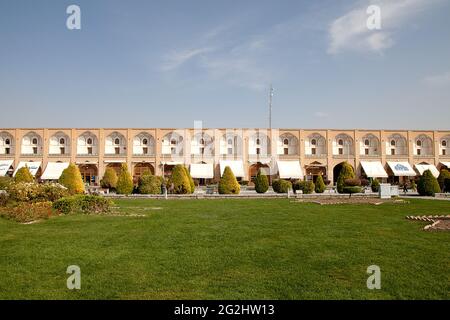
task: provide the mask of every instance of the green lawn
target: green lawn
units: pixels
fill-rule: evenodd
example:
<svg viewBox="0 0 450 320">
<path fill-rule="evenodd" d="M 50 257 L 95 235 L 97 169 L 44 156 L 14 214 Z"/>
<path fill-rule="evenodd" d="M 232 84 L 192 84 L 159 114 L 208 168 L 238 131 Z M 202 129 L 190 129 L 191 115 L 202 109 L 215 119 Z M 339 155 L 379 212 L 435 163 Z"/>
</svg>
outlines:
<svg viewBox="0 0 450 320">
<path fill-rule="evenodd" d="M 122 213 L 144 215 L 140 216 L 98 216 L 76 215 L 57 217 L 31 225 L 23 225 L 0 218 L 0 298 L 53 299 L 352 299 L 450 299 L 450 232 L 422 232 L 425 223 L 405 220 L 406 215 L 450 213 L 450 201 L 413 200 L 408 204 L 358 205 L 321 206 L 316 204 L 293 203 L 286 199 L 220 200 L 128 200 L 116 201 Z M 81 266 L 82 289 L 70 291 L 66 287 L 66 269 L 69 264 Z M 366 289 L 367 267 L 373 264 L 380 266 L 382 274 L 382 290 Z"/>
</svg>

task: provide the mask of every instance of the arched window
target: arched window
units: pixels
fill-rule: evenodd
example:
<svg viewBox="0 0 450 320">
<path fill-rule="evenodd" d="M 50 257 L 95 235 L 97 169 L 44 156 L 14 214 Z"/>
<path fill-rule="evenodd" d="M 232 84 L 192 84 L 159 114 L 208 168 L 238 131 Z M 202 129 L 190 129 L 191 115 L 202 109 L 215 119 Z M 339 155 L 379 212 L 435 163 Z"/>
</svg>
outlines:
<svg viewBox="0 0 450 320">
<path fill-rule="evenodd" d="M 7 138 L 5 141 L 6 146 L 7 145 L 10 145 L 10 139 Z"/>
<path fill-rule="evenodd" d="M 120 139 L 118 138 L 117 137 L 114 141 L 115 145 L 119 145 L 120 143 Z"/>
<path fill-rule="evenodd" d="M 148 144 L 148 140 L 144 138 L 142 141 L 143 146 L 144 145 L 147 145 Z"/>
<path fill-rule="evenodd" d="M 289 144 L 289 140 L 288 139 L 284 139 L 283 142 L 284 145 L 288 145 Z"/>
<path fill-rule="evenodd" d="M 204 143 L 205 143 L 203 138 L 201 138 L 199 142 L 200 145 L 204 145 Z"/>
<path fill-rule="evenodd" d="M 443 140 L 442 143 L 441 143 L 443 147 L 446 147 L 447 145 L 447 141 L 445 140 Z"/>
<path fill-rule="evenodd" d="M 311 145 L 315 145 L 314 146 L 317 144 L 317 140 L 316 139 L 312 139 L 311 141 Z"/>
<path fill-rule="evenodd" d="M 65 139 L 64 138 L 60 138 L 59 143 L 62 145 L 66 144 L 65 143 Z"/>
<path fill-rule="evenodd" d="M 396 145 L 396 141 L 395 140 L 391 140 L 390 144 L 391 146 L 395 146 Z"/>
<path fill-rule="evenodd" d="M 171 139 L 170 142 L 171 145 L 176 145 L 177 143 L 176 139 Z"/>
<path fill-rule="evenodd" d="M 37 138 L 33 138 L 32 140 L 32 144 L 35 145 L 39 144 L 38 143 L 38 142 Z"/>
<path fill-rule="evenodd" d="M 232 139 L 228 139 L 228 145 L 233 145 L 233 140 Z"/>
<path fill-rule="evenodd" d="M 342 146 L 343 144 L 343 140 L 341 139 L 338 140 L 338 145 Z"/>
<path fill-rule="evenodd" d="M 369 146 L 370 144 L 370 143 L 369 139 L 365 139 L 364 144 L 366 145 L 364 146 Z"/>
<path fill-rule="evenodd" d="M 94 144 L 93 143 L 93 142 L 92 138 L 88 138 L 87 140 L 87 144 L 90 145 Z"/>
<path fill-rule="evenodd" d="M 260 143 L 260 139 L 258 139 L 260 138 L 256 139 L 256 144 L 259 145 Z"/>
<path fill-rule="evenodd" d="M 422 141 L 421 140 L 417 140 L 416 143 L 417 146 L 421 146 L 422 145 Z"/>
</svg>

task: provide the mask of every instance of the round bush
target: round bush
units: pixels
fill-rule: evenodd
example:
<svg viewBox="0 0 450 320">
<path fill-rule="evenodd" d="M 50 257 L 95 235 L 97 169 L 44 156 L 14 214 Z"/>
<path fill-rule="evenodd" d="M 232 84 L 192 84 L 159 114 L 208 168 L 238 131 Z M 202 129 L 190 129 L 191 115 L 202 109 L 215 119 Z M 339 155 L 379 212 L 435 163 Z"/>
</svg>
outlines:
<svg viewBox="0 0 450 320">
<path fill-rule="evenodd" d="M 357 178 L 353 178 L 351 179 L 346 179 L 344 182 L 344 186 L 361 186 L 361 180 Z"/>
<path fill-rule="evenodd" d="M 314 192 L 315 188 L 315 184 L 311 181 L 307 181 L 304 183 L 303 194 L 312 194 Z"/>
<path fill-rule="evenodd" d="M 345 185 L 345 180 L 349 179 L 353 179 L 355 178 L 355 174 L 353 168 L 348 162 L 344 162 L 337 180 L 337 191 L 340 193 L 344 193 L 343 189 Z"/>
<path fill-rule="evenodd" d="M 182 165 L 177 165 L 173 168 L 172 173 L 170 179 L 170 183 L 173 184 L 174 192 L 174 193 L 179 194 L 187 194 L 191 193 L 192 188 L 188 176 L 187 176 L 185 167 Z"/>
<path fill-rule="evenodd" d="M 161 192 L 162 178 L 160 177 L 154 176 L 150 174 L 145 174 L 140 177 L 138 185 L 138 192 L 141 194 L 160 194 Z"/>
<path fill-rule="evenodd" d="M 34 181 L 34 178 L 31 173 L 27 166 L 20 168 L 16 173 L 14 178 L 15 182 L 19 183 L 22 182 L 26 183 L 30 183 Z"/>
<path fill-rule="evenodd" d="M 444 190 L 447 192 L 449 192 L 450 190 L 449 191 L 446 187 L 445 189 L 445 182 L 446 180 L 450 180 L 450 172 L 446 169 L 441 169 L 438 179 L 437 179 L 442 192 L 444 192 Z"/>
<path fill-rule="evenodd" d="M 292 183 L 289 181 L 281 179 L 277 179 L 272 182 L 272 187 L 275 192 L 280 193 L 287 193 L 289 189 L 293 188 L 292 187 Z"/>
<path fill-rule="evenodd" d="M 100 182 L 102 188 L 115 189 L 117 185 L 118 179 L 117 173 L 116 172 L 113 168 L 109 167 L 107 167 L 105 171 L 104 175 Z"/>
<path fill-rule="evenodd" d="M 122 194 L 127 195 L 132 193 L 134 188 L 133 181 L 127 166 L 124 162 L 121 167 L 117 182 L 116 189 L 117 194 Z"/>
<path fill-rule="evenodd" d="M 372 182 L 371 187 L 372 192 L 379 192 L 380 188 L 380 184 L 378 180 L 375 177 Z"/>
</svg>

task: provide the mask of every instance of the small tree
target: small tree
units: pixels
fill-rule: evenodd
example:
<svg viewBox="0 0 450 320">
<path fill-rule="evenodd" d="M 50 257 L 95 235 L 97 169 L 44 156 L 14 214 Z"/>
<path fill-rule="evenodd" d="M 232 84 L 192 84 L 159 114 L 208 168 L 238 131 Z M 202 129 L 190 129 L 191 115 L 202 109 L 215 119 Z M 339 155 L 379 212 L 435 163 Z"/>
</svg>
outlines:
<svg viewBox="0 0 450 320">
<path fill-rule="evenodd" d="M 277 193 L 288 193 L 289 190 L 292 189 L 292 183 L 289 181 L 281 179 L 277 179 L 272 181 L 272 186 L 273 190 Z M 303 184 L 303 188 L 305 187 L 306 183 L 305 181 Z M 314 190 L 314 186 L 313 185 L 312 190 Z"/>
<path fill-rule="evenodd" d="M 268 191 L 269 187 L 269 182 L 267 176 L 260 170 L 259 170 L 255 179 L 255 189 L 257 193 L 264 193 Z"/>
<path fill-rule="evenodd" d="M 437 180 L 432 174 L 430 170 L 425 170 L 421 177 L 420 177 L 419 181 L 417 185 L 417 190 L 420 196 L 435 196 L 435 193 L 439 193 L 440 189 L 439 184 Z"/>
<path fill-rule="evenodd" d="M 119 194 L 123 194 L 127 195 L 132 193 L 134 188 L 133 181 L 130 173 L 129 173 L 127 165 L 124 162 L 121 167 L 116 186 L 116 192 Z"/>
<path fill-rule="evenodd" d="M 195 184 L 193 179 L 188 169 L 189 168 L 187 168 L 183 166 L 184 169 L 187 177 L 189 181 L 190 187 L 191 189 L 189 193 L 194 193 L 195 191 Z"/>
<path fill-rule="evenodd" d="M 239 194 L 240 192 L 240 186 L 235 177 L 234 174 L 229 166 L 226 166 L 224 170 L 223 174 L 219 182 L 219 184 L 218 188 L 219 194 Z"/>
<path fill-rule="evenodd" d="M 171 177 L 169 182 L 173 183 L 174 191 L 177 194 L 187 194 L 191 193 L 192 187 L 190 183 L 189 179 L 186 173 L 186 168 L 182 165 L 177 165 L 173 168 Z"/>
<path fill-rule="evenodd" d="M 161 192 L 162 178 L 157 176 L 153 176 L 150 171 L 143 173 L 143 175 L 139 178 L 138 187 L 138 192 L 141 194 L 160 194 Z"/>
<path fill-rule="evenodd" d="M 355 174 L 353 170 L 353 168 L 348 162 L 344 162 L 337 180 L 337 191 L 340 193 L 344 193 L 345 181 L 348 179 L 353 179 L 355 178 Z"/>
<path fill-rule="evenodd" d="M 34 181 L 34 178 L 29 169 L 27 166 L 24 166 L 17 171 L 15 176 L 14 179 L 16 183 L 22 182 L 29 183 L 30 183 Z"/>
<path fill-rule="evenodd" d="M 105 171 L 104 175 L 100 183 L 103 188 L 115 189 L 117 185 L 118 179 L 118 177 L 115 170 L 113 168 L 109 167 L 107 167 Z"/>
<path fill-rule="evenodd" d="M 315 192 L 318 193 L 324 193 L 326 186 L 321 175 L 319 175 L 316 180 L 315 187 Z"/>
<path fill-rule="evenodd" d="M 446 192 L 450 191 L 445 189 L 445 182 L 446 180 L 450 180 L 450 172 L 446 169 L 441 169 L 438 179 L 438 181 L 441 191 L 444 192 L 444 188 Z"/>
<path fill-rule="evenodd" d="M 67 188 L 69 193 L 72 194 L 79 194 L 84 192 L 85 190 L 83 182 L 79 168 L 75 164 L 71 163 L 62 173 L 59 179 L 59 183 Z"/>
<path fill-rule="evenodd" d="M 372 192 L 379 192 L 380 186 L 380 185 L 379 181 L 375 178 L 372 180 L 371 187 Z"/>
</svg>

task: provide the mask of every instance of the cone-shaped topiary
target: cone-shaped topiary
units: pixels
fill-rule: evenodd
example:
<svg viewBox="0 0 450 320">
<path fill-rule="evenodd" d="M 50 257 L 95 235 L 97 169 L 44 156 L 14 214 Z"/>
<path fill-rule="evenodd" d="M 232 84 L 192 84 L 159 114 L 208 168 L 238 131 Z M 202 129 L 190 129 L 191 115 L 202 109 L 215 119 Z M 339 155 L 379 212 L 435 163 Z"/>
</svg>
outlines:
<svg viewBox="0 0 450 320">
<path fill-rule="evenodd" d="M 172 174 L 170 179 L 170 183 L 172 183 L 174 188 L 174 193 L 179 194 L 187 194 L 191 193 L 192 188 L 188 177 L 186 173 L 186 168 L 182 165 L 177 165 L 172 169 Z"/>
<path fill-rule="evenodd" d="M 116 186 L 116 190 L 117 194 L 126 194 L 124 195 L 131 194 L 133 191 L 134 187 L 132 178 L 125 163 L 123 163 L 121 167 Z"/>
<path fill-rule="evenodd" d="M 229 166 L 226 166 L 224 170 L 223 174 L 219 182 L 219 184 L 218 188 L 219 194 L 239 194 L 240 192 L 240 186 L 235 177 L 234 174 Z"/>
<path fill-rule="evenodd" d="M 188 168 L 187 168 L 183 166 L 183 167 L 185 170 L 186 175 L 188 178 L 191 189 L 192 190 L 188 193 L 194 193 L 195 191 L 195 184 L 193 179 L 189 172 Z"/>
<path fill-rule="evenodd" d="M 337 181 L 337 191 L 340 193 L 344 193 L 345 181 L 345 180 L 349 179 L 353 179 L 355 178 L 355 174 L 353 170 L 353 168 L 348 162 L 344 162 L 343 164 L 342 162 L 342 167 L 338 178 Z"/>
<path fill-rule="evenodd" d="M 104 188 L 115 189 L 117 185 L 118 177 L 115 170 L 113 168 L 109 167 L 107 167 L 105 171 L 104 175 L 100 183 L 103 189 Z"/>
<path fill-rule="evenodd" d="M 450 180 L 450 172 L 446 169 L 441 169 L 440 174 L 438 178 L 438 182 L 441 189 L 441 192 L 444 192 L 445 186 L 445 182 L 446 180 Z M 450 190 L 445 190 L 446 192 L 450 191 Z"/>
<path fill-rule="evenodd" d="M 255 189 L 257 193 L 264 193 L 268 191 L 269 187 L 269 182 L 267 176 L 260 170 L 259 170 L 256 177 L 254 182 L 255 184 Z"/>
<path fill-rule="evenodd" d="M 420 177 L 419 181 L 417 185 L 417 190 L 420 196 L 435 196 L 435 193 L 439 193 L 440 192 L 440 188 L 437 180 L 432 174 L 430 170 L 425 170 L 421 177 Z"/>
<path fill-rule="evenodd" d="M 85 190 L 84 185 L 79 168 L 75 164 L 71 163 L 62 173 L 59 179 L 59 183 L 67 188 L 69 193 L 72 194 L 79 194 L 84 192 Z"/>
<path fill-rule="evenodd" d="M 34 181 L 34 178 L 31 173 L 27 166 L 24 166 L 17 171 L 15 176 L 14 179 L 16 183 L 22 182 L 29 183 Z"/>
<path fill-rule="evenodd" d="M 315 192 L 318 193 L 324 193 L 326 186 L 321 175 L 319 175 L 316 180 L 315 187 Z"/>
</svg>

